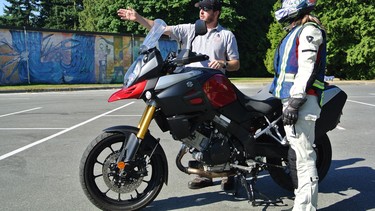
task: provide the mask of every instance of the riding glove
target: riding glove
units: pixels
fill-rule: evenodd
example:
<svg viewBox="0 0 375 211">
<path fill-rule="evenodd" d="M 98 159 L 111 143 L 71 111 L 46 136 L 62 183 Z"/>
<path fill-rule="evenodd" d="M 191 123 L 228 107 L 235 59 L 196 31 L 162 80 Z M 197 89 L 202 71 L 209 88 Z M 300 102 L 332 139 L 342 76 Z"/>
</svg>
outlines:
<svg viewBox="0 0 375 211">
<path fill-rule="evenodd" d="M 297 122 L 298 116 L 298 111 L 301 106 L 305 103 L 307 99 L 305 98 L 289 98 L 287 107 L 284 109 L 283 114 L 283 124 L 286 125 L 293 125 Z"/>
</svg>

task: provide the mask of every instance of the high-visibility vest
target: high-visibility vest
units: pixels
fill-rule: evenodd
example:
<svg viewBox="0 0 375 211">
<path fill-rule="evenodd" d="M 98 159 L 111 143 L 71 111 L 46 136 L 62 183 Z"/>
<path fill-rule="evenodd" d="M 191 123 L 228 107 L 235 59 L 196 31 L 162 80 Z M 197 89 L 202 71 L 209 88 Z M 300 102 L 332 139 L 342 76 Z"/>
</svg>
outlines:
<svg viewBox="0 0 375 211">
<path fill-rule="evenodd" d="M 319 100 L 321 100 L 321 94 L 324 89 L 324 80 L 326 61 L 326 39 L 325 32 L 317 24 L 310 22 L 306 23 L 306 24 L 293 28 L 280 43 L 275 53 L 274 62 L 275 73 L 275 77 L 271 86 L 270 91 L 275 97 L 282 99 L 289 98 L 290 96 L 290 90 L 293 85 L 295 76 L 298 71 L 298 40 L 301 33 L 304 27 L 308 25 L 312 25 L 318 28 L 322 31 L 323 37 L 323 42 L 319 48 L 317 58 L 313 72 L 306 86 L 305 92 L 310 89 L 314 89 L 319 96 Z"/>
</svg>

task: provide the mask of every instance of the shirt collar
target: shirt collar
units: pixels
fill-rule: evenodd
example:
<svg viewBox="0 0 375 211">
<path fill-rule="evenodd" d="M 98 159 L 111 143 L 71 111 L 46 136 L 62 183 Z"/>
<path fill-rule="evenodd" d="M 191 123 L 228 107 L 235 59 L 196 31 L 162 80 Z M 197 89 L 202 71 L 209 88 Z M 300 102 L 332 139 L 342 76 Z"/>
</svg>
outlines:
<svg viewBox="0 0 375 211">
<path fill-rule="evenodd" d="M 215 31 L 219 32 L 225 28 L 223 27 L 219 24 L 214 28 L 212 28 L 210 32 L 214 32 Z"/>
</svg>

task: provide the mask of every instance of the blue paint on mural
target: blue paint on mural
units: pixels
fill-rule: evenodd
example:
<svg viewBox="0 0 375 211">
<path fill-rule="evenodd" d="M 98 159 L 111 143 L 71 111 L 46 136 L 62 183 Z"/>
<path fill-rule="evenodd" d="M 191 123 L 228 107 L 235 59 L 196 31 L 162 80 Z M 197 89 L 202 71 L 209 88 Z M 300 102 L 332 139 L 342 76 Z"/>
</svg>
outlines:
<svg viewBox="0 0 375 211">
<path fill-rule="evenodd" d="M 168 40 L 159 40 L 158 47 L 161 53 L 163 59 L 165 59 L 167 57 L 168 53 L 173 51 L 174 52 L 178 51 L 177 50 L 177 42 L 172 41 Z"/>
<path fill-rule="evenodd" d="M 71 48 L 71 64 L 63 65 L 64 69 L 64 83 L 96 83 L 95 68 L 95 36 L 84 36 L 75 34 L 72 39 L 78 44 Z"/>
<path fill-rule="evenodd" d="M 52 54 L 58 55 L 57 52 L 51 51 L 51 48 L 44 48 L 43 43 L 44 40 L 43 33 L 39 32 L 28 32 L 27 37 L 28 43 L 29 59 L 30 82 L 35 83 L 49 83 L 56 84 L 62 83 L 63 74 L 63 70 L 58 60 L 46 59 L 45 58 Z M 13 40 L 16 38 L 12 35 Z M 46 38 L 50 39 L 51 35 Z"/>
<path fill-rule="evenodd" d="M 136 58 L 140 43 L 138 38 L 133 40 L 131 46 L 129 42 L 123 43 L 121 42 L 121 46 L 115 46 L 113 41 L 108 40 L 99 35 L 89 34 L 67 33 L 53 32 L 28 31 L 0 29 L 0 85 L 10 84 L 26 84 L 30 83 L 35 84 L 40 83 L 57 84 L 66 83 L 70 84 L 83 83 L 104 83 L 119 82 L 122 78 L 117 77 L 124 74 L 125 63 L 131 63 L 128 58 Z M 159 48 L 164 59 L 170 51 L 177 51 L 177 46 L 176 42 L 162 39 L 159 43 Z M 112 50 L 105 51 L 105 65 L 103 62 L 103 52 L 101 48 L 95 48 L 97 40 L 104 40 Z M 124 45 L 133 56 L 127 56 L 125 61 Z M 110 65 L 106 60 L 111 56 Z"/>
<path fill-rule="evenodd" d="M 10 70 L 10 74 L 7 75 L 3 73 L 1 79 L 1 80 L 10 81 L 11 78 L 16 74 L 18 75 L 19 81 L 20 83 L 27 82 L 28 78 L 27 71 L 27 62 L 28 56 L 27 52 L 25 48 L 26 47 L 25 42 L 25 34 L 19 33 L 13 32 L 15 31 L 10 31 L 11 34 L 14 39 L 12 39 L 12 44 L 6 43 L 5 44 L 13 51 L 11 51 L 4 55 L 12 57 L 12 59 L 4 64 L 3 66 L 9 66 L 13 67 Z M 1 69 L 3 69 L 2 66 Z"/>
</svg>

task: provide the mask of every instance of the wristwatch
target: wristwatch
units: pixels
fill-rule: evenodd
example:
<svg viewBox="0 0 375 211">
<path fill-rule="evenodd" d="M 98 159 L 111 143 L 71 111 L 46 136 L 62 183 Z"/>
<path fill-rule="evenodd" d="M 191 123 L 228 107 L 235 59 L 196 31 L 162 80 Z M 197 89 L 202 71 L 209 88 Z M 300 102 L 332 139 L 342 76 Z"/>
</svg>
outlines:
<svg viewBox="0 0 375 211">
<path fill-rule="evenodd" d="M 223 67 L 225 70 L 228 66 L 228 61 L 225 61 Z"/>
</svg>

